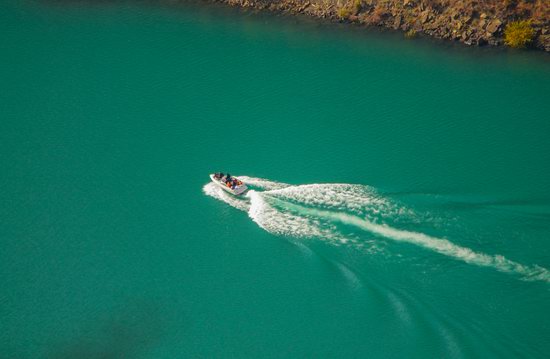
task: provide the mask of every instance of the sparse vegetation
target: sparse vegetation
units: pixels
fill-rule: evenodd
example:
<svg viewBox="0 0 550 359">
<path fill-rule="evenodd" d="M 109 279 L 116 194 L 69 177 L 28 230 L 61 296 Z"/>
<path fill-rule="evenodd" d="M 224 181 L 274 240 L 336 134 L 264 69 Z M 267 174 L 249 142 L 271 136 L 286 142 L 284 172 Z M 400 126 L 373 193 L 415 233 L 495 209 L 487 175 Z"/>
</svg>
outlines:
<svg viewBox="0 0 550 359">
<path fill-rule="evenodd" d="M 512 7 L 516 5 L 517 3 L 517 1 L 515 0 L 504 0 L 504 2 L 505 6 L 510 7 Z"/>
<path fill-rule="evenodd" d="M 337 10 L 337 14 L 339 18 L 344 20 L 349 18 L 351 14 L 351 10 L 349 8 L 345 7 L 342 7 Z"/>
<path fill-rule="evenodd" d="M 371 16 L 371 21 L 376 24 L 380 23 L 383 19 L 385 13 L 386 15 L 386 10 L 383 6 L 379 5 L 377 6 L 376 6 Z"/>
<path fill-rule="evenodd" d="M 520 21 L 515 21 L 508 24 L 504 32 L 505 40 L 505 44 L 513 48 L 524 48 L 533 41 L 534 34 L 534 30 L 531 26 L 530 21 L 526 20 Z"/>
<path fill-rule="evenodd" d="M 339 18 L 344 20 L 349 18 L 352 15 L 356 15 L 360 12 L 361 8 L 361 0 L 351 0 L 353 1 L 344 6 L 340 7 L 337 11 L 337 15 Z"/>
<path fill-rule="evenodd" d="M 360 12 L 362 6 L 361 1 L 362 0 L 353 0 L 353 8 L 356 15 L 359 11 Z"/>
<path fill-rule="evenodd" d="M 405 38 L 410 39 L 412 39 L 416 37 L 417 36 L 417 32 L 413 29 L 411 29 L 406 32 L 405 33 Z"/>
</svg>

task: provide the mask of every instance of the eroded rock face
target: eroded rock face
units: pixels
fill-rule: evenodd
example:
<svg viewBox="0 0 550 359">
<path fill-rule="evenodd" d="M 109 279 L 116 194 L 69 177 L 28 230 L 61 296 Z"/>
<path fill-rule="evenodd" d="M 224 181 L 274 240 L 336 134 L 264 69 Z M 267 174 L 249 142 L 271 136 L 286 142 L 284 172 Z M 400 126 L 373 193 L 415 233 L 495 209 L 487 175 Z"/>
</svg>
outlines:
<svg viewBox="0 0 550 359">
<path fill-rule="evenodd" d="M 421 23 L 425 24 L 432 16 L 431 11 L 429 10 L 424 10 L 420 15 L 420 19 Z"/>
<path fill-rule="evenodd" d="M 503 22 L 498 19 L 494 19 L 487 25 L 486 30 L 488 33 L 493 34 L 497 32 L 500 28 Z"/>
<path fill-rule="evenodd" d="M 392 28 L 396 30 L 400 28 L 402 20 L 402 19 L 401 15 L 397 15 L 395 18 Z"/>
<path fill-rule="evenodd" d="M 504 0 L 487 0 L 483 1 L 473 0 L 360 0 L 357 4 L 356 0 L 201 0 L 225 3 L 236 6 L 296 14 L 305 14 L 310 16 L 384 27 L 405 31 L 414 30 L 434 37 L 459 41 L 469 45 L 488 45 L 499 46 L 503 44 L 503 33 L 508 22 L 519 19 L 533 20 L 531 26 L 535 29 L 536 37 L 533 45 L 538 48 L 550 52 L 550 0 L 516 0 L 522 6 L 507 6 Z"/>
</svg>

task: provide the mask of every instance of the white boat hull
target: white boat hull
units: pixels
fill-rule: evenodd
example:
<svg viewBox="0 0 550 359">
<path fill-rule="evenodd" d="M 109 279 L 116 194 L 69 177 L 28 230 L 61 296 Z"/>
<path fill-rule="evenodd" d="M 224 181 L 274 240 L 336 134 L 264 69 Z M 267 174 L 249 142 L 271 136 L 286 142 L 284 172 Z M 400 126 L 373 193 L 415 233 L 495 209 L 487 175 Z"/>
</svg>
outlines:
<svg viewBox="0 0 550 359">
<path fill-rule="evenodd" d="M 229 187 L 224 183 L 214 177 L 214 174 L 209 175 L 213 183 L 214 183 L 218 186 L 225 191 L 234 195 L 240 195 L 244 193 L 248 188 L 244 182 L 241 185 L 237 186 L 233 189 Z M 237 179 L 239 179 L 236 177 L 231 177 Z"/>
</svg>

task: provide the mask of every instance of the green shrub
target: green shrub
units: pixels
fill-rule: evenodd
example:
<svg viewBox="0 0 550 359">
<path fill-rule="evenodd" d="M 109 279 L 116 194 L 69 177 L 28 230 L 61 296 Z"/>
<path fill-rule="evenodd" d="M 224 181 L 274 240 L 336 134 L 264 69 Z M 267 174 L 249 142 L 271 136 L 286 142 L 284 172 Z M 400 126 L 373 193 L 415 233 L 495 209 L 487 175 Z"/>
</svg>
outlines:
<svg viewBox="0 0 550 359">
<path fill-rule="evenodd" d="M 535 32 L 531 26 L 530 21 L 526 20 L 516 21 L 509 23 L 506 27 L 504 31 L 504 36 L 505 44 L 513 48 L 522 48 L 532 42 Z"/>
<path fill-rule="evenodd" d="M 417 36 L 417 32 L 413 29 L 411 29 L 406 32 L 405 33 L 405 38 L 410 39 L 412 39 L 416 37 Z"/>
<path fill-rule="evenodd" d="M 349 8 L 345 7 L 342 7 L 338 9 L 337 12 L 338 17 L 342 19 L 347 19 L 349 18 L 351 14 L 351 10 Z"/>
<path fill-rule="evenodd" d="M 354 0 L 353 3 L 353 7 L 355 11 L 355 13 L 358 13 L 361 9 L 362 5 L 361 4 L 361 0 Z"/>
<path fill-rule="evenodd" d="M 337 10 L 337 16 L 341 19 L 347 19 L 352 15 L 356 15 L 360 12 L 361 8 L 361 0 L 351 0 L 353 1 L 347 3 L 347 5 L 343 6 Z"/>
</svg>

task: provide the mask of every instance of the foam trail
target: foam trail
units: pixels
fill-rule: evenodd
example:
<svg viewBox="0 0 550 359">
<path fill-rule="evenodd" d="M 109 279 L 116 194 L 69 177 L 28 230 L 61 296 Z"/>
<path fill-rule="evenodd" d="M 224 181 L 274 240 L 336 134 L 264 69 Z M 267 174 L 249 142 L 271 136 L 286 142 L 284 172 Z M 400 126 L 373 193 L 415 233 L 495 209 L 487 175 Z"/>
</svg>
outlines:
<svg viewBox="0 0 550 359">
<path fill-rule="evenodd" d="M 249 210 L 250 206 L 249 202 L 245 201 L 234 196 L 229 194 L 211 182 L 207 184 L 203 187 L 203 192 L 207 195 L 222 201 L 228 204 L 233 207 L 246 212 Z"/>
<path fill-rule="evenodd" d="M 286 202 L 312 207 L 331 210 L 341 212 L 350 212 L 374 221 L 387 221 L 398 222 L 401 220 L 405 220 L 413 222 L 417 221 L 418 216 L 409 209 L 398 206 L 381 196 L 372 188 L 368 186 L 351 184 L 310 184 L 306 185 L 291 186 L 262 193 L 265 195 Z"/>
<path fill-rule="evenodd" d="M 337 245 L 352 243 L 359 246 L 366 244 L 350 233 L 345 233 L 335 224 L 339 223 L 395 241 L 410 243 L 469 264 L 493 268 L 501 272 L 516 274 L 527 280 L 537 280 L 550 282 L 550 273 L 547 269 L 537 266 L 526 266 L 508 259 L 500 255 L 490 255 L 457 245 L 446 239 L 433 237 L 423 233 L 399 229 L 389 225 L 397 223 L 401 219 L 414 222 L 416 216 L 410 209 L 404 208 L 378 195 L 374 189 L 366 186 L 346 184 L 316 184 L 296 186 L 253 177 L 239 176 L 248 184 L 264 191 L 250 190 L 245 198 L 238 198 L 227 193 L 212 183 L 203 186 L 203 192 L 249 214 L 249 217 L 265 230 L 273 234 L 303 238 L 319 238 Z M 373 244 L 371 249 L 376 250 L 377 244 Z"/>
<path fill-rule="evenodd" d="M 288 211 L 282 211 L 270 205 L 261 193 L 256 191 L 251 191 L 246 195 L 250 200 L 249 216 L 262 228 L 271 233 L 302 238 L 310 238 L 314 237 L 323 238 L 337 242 L 347 242 L 348 240 L 339 233 L 333 224 L 325 224 L 316 219 L 293 214 Z"/>
<path fill-rule="evenodd" d="M 273 190 L 282 189 L 290 186 L 289 184 L 273 181 L 265 179 L 246 176 L 236 176 L 240 179 L 245 182 L 248 186 L 252 186 L 264 190 Z"/>
<path fill-rule="evenodd" d="M 490 255 L 474 251 L 471 249 L 457 245 L 445 239 L 437 238 L 421 233 L 397 229 L 381 224 L 376 224 L 356 216 L 328 211 L 312 209 L 304 209 L 304 212 L 318 216 L 338 221 L 344 224 L 354 226 L 380 236 L 397 241 L 411 243 L 436 252 L 468 263 L 486 267 L 491 267 L 501 272 L 521 274 L 525 280 L 538 280 L 550 282 L 550 272 L 546 269 L 538 266 L 532 267 L 523 265 L 508 259 L 500 255 Z"/>
</svg>

